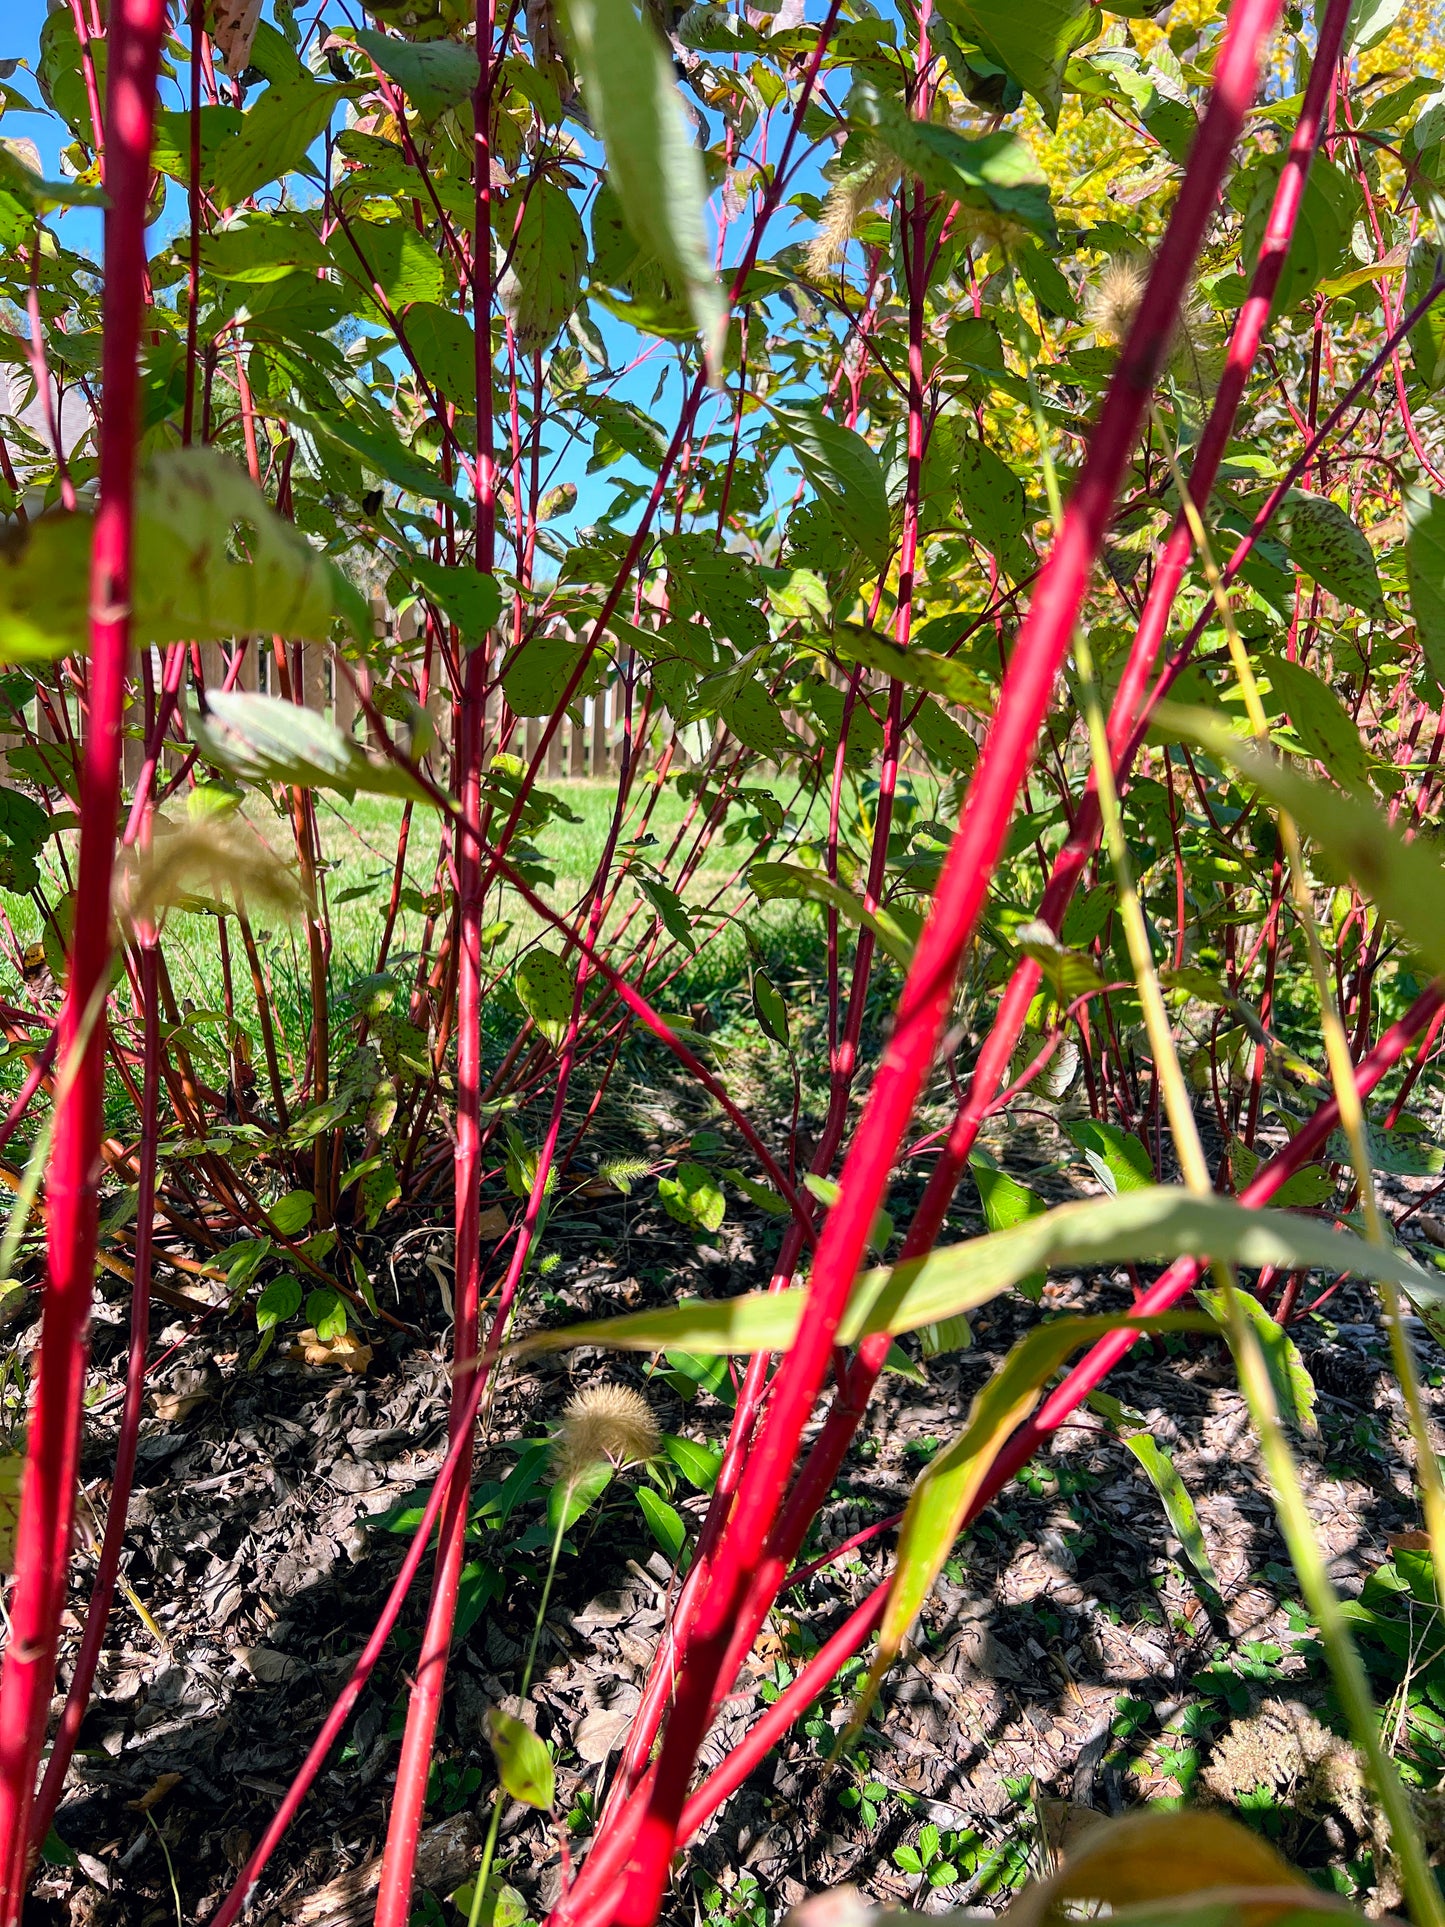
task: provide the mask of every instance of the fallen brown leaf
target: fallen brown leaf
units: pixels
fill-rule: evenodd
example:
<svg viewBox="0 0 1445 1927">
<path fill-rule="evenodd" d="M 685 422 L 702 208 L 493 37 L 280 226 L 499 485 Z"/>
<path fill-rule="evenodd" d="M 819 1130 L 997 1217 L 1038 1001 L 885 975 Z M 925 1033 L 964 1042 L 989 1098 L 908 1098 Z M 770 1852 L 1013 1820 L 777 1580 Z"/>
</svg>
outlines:
<svg viewBox="0 0 1445 1927">
<path fill-rule="evenodd" d="M 320 1340 L 314 1328 L 306 1328 L 299 1333 L 297 1340 L 287 1351 L 287 1356 L 308 1366 L 334 1365 L 352 1374 L 365 1373 L 373 1358 L 373 1348 L 349 1331 L 327 1341 Z"/>
<path fill-rule="evenodd" d="M 631 1723 L 631 1713 L 607 1709 L 598 1709 L 589 1713 L 579 1726 L 573 1738 L 573 1745 L 579 1757 L 587 1764 L 601 1764 L 619 1744 Z"/>
<path fill-rule="evenodd" d="M 1400 1550 L 1417 1551 L 1430 1551 L 1429 1535 L 1425 1530 L 1415 1529 L 1388 1535 L 1386 1541 L 1388 1550 L 1393 1553 Z"/>
<path fill-rule="evenodd" d="M 766 1667 L 771 1667 L 784 1657 L 786 1648 L 782 1639 L 770 1628 L 765 1627 L 759 1634 L 755 1642 L 750 1656 L 754 1664 Z"/>
<path fill-rule="evenodd" d="M 510 1216 L 502 1206 L 493 1203 L 481 1211 L 478 1222 L 478 1234 L 484 1238 L 496 1238 L 505 1234 L 510 1227 Z"/>
<path fill-rule="evenodd" d="M 181 1772 L 171 1771 L 160 1774 L 145 1793 L 136 1800 L 127 1803 L 128 1809 L 138 1813 L 149 1813 L 182 1780 Z"/>
<path fill-rule="evenodd" d="M 152 1396 L 152 1408 L 155 1415 L 160 1421 L 179 1423 L 200 1405 L 206 1402 L 208 1394 L 202 1393 L 157 1393 Z"/>
</svg>

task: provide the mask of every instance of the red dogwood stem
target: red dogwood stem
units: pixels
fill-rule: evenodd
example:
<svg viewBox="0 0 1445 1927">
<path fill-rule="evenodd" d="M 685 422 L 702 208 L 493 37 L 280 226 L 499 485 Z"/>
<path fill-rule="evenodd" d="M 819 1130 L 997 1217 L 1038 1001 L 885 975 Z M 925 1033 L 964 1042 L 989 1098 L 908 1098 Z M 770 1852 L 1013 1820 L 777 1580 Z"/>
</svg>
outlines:
<svg viewBox="0 0 1445 1927">
<path fill-rule="evenodd" d="M 165 24 L 165 0 L 113 0 L 109 21 L 105 177 L 103 344 L 98 503 L 91 564 L 88 716 L 80 778 L 80 833 L 76 915 L 61 1028 L 54 1147 L 47 1176 L 48 1256 L 42 1331 L 18 1529 L 11 1636 L 0 1677 L 0 1927 L 19 1922 L 26 1882 L 30 1813 L 55 1672 L 59 1622 L 65 1600 L 74 1511 L 96 1243 L 105 1035 L 102 1001 L 111 952 L 110 896 L 121 779 L 121 731 L 130 625 L 136 451 L 139 433 L 137 368 L 145 285 L 145 218 L 159 56 Z"/>
<path fill-rule="evenodd" d="M 149 1324 L 159 1120 L 161 1035 L 158 984 L 159 953 L 154 933 L 143 942 L 140 960 L 144 1046 L 142 1131 L 136 1221 L 136 1245 L 125 1391 L 108 1510 L 85 1627 L 60 1722 L 28 1828 L 32 1853 L 39 1852 L 52 1824 L 88 1704 L 112 1607 L 135 1468 L 144 1391 Z"/>
<path fill-rule="evenodd" d="M 891 1580 L 871 1592 L 749 1729 L 744 1739 L 705 1779 L 685 1807 L 679 1826 L 679 1843 L 689 1841 L 758 1765 L 791 1725 L 832 1681 L 842 1664 L 859 1650 L 881 1617 Z M 1069 1418 L 1139 1338 L 1139 1331 L 1123 1328 L 1097 1341 L 1033 1416 L 1012 1435 L 991 1468 L 964 1523 L 970 1525 L 1051 1434 Z M 1340 1122 L 1337 1102 L 1332 1097 L 1282 1149 L 1259 1169 L 1238 1200 L 1250 1209 L 1262 1209 L 1287 1181 L 1322 1150 Z M 1445 1006 L 1445 984 L 1433 983 L 1398 1022 L 1388 1030 L 1356 1068 L 1356 1088 L 1366 1097 L 1398 1062 L 1413 1040 Z M 1169 1267 L 1133 1308 L 1141 1318 L 1168 1311 L 1195 1285 L 1206 1261 L 1182 1257 Z M 594 1914 L 577 1915 L 567 1906 L 568 1919 L 592 1920 Z M 594 1918 L 607 1917 L 599 1906 Z"/>
<path fill-rule="evenodd" d="M 1264 331 L 1331 91 L 1350 0 L 1332 0 L 1243 309 L 1232 340 L 1224 376 L 1199 446 L 1189 484 L 1197 502 L 1208 498 Z M 724 1673 L 748 1651 L 816 1512 L 832 1484 L 887 1356 L 887 1339 L 865 1339 L 771 1536 L 737 1621 Z M 1026 958 L 1015 969 L 969 1082 L 959 1113 L 905 1237 L 903 1259 L 924 1254 L 936 1243 L 962 1171 L 1014 1050 L 1042 974 L 1037 964 Z M 1110 741 L 1120 787 L 1125 783 L 1138 747 L 1137 718 L 1166 630 L 1168 617 L 1192 552 L 1192 537 L 1182 511 L 1153 580 L 1110 717 Z M 1056 932 L 1099 835 L 1097 795 L 1091 779 L 1068 841 L 1056 860 L 1039 914 Z M 651 1737 L 635 1732 L 634 1749 Z"/>
<path fill-rule="evenodd" d="M 1329 0 L 1303 100 L 1256 259 L 1249 291 L 1232 337 L 1223 374 L 1189 474 L 1189 492 L 1201 511 L 1212 491 L 1263 336 L 1298 217 L 1311 164 L 1333 90 L 1352 0 Z M 962 1171 L 1005 1074 L 1042 976 L 1038 963 L 1026 958 L 1012 972 L 993 1026 L 982 1047 L 946 1147 L 935 1164 L 909 1236 L 908 1257 L 930 1248 L 940 1231 Z M 1137 747 L 1137 725 L 1175 600 L 1194 551 L 1189 522 L 1181 509 L 1156 569 L 1108 719 L 1108 738 L 1117 784 L 1125 784 Z M 1070 835 L 1056 858 L 1037 914 L 1056 933 L 1099 839 L 1100 820 L 1096 787 L 1091 774 Z"/>
<path fill-rule="evenodd" d="M 687 1802 L 679 1823 L 679 1842 L 689 1840 L 760 1763 L 791 1725 L 832 1681 L 841 1665 L 860 1648 L 881 1617 L 890 1581 L 873 1590 L 771 1705 L 762 1709 L 746 1735 L 703 1782 Z M 1014 1433 L 997 1458 L 964 1525 L 971 1523 L 1037 1449 L 1043 1438 L 1063 1424 L 1140 1336 L 1136 1331 L 1121 1330 L 1097 1342 L 1031 1419 Z M 549 1927 L 596 1927 L 612 1917 L 620 1892 L 618 1876 L 638 1826 L 655 1769 L 651 1770 L 592 1852 L 578 1881 L 554 1910 Z M 1321 1151 L 1340 1121 L 1333 1097 L 1255 1175 L 1238 1200 L 1249 1208 L 1263 1208 L 1293 1174 Z M 1356 1066 L 1356 1088 L 1362 1097 L 1369 1095 L 1403 1055 L 1412 1040 L 1445 1006 L 1445 985 L 1434 983 Z M 1170 1309 L 1197 1281 L 1203 1262 L 1190 1258 L 1176 1261 L 1141 1299 L 1136 1312 L 1145 1316 Z"/>
<path fill-rule="evenodd" d="M 446 1456 L 379 1617 L 349 1676 L 261 1839 L 242 1869 L 234 1887 L 208 1923 L 208 1927 L 232 1927 L 250 1901 L 261 1875 L 290 1825 L 376 1667 L 403 1606 L 463 1457 L 469 1456 L 470 1430 L 485 1392 L 487 1378 L 481 1371 L 472 1374 Z"/>
<path fill-rule="evenodd" d="M 443 1511 L 430 1602 L 407 1713 L 378 1891 L 375 1927 L 407 1927 L 416 1855 L 456 1611 L 471 1493 L 471 1452 L 476 1408 L 469 1399 L 470 1381 L 478 1372 L 481 1263 L 480 1259 L 481 921 L 485 890 L 477 834 L 481 820 L 481 751 L 490 638 L 466 653 L 457 722 L 457 781 L 461 820 L 470 832 L 457 848 L 458 901 L 457 1106 L 454 1166 L 454 1371 L 449 1422 L 452 1441 L 465 1440 Z M 477 527 L 474 557 L 477 570 L 490 575 L 495 563 L 496 468 L 494 447 L 491 318 L 493 292 L 491 123 L 497 0 L 477 0 L 475 20 L 479 73 L 473 96 L 474 225 L 471 293 L 475 342 Z M 494 1326 L 497 1345 L 517 1282 L 511 1276 Z"/>
<path fill-rule="evenodd" d="M 1209 104 L 1180 191 L 1073 495 L 1011 658 L 996 713 L 900 1002 L 895 1024 L 841 1178 L 841 1195 L 823 1229 L 800 1334 L 781 1368 L 717 1555 L 665 1735 L 660 1762 L 616 1917 L 623 1927 L 651 1927 L 660 1904 L 694 1760 L 707 1726 L 736 1611 L 772 1524 L 832 1353 L 834 1334 L 946 1015 L 958 962 L 975 926 L 1128 463 L 1135 447 L 1145 406 L 1257 81 L 1263 47 L 1278 14 L 1278 0 L 1237 0 L 1223 39 Z"/>
</svg>

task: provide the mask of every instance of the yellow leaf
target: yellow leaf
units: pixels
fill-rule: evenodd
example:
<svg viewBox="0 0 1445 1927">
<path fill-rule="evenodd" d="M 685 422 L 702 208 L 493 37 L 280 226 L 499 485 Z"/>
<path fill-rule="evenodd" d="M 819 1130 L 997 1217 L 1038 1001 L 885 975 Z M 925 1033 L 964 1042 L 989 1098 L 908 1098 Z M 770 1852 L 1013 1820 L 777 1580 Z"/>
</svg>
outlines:
<svg viewBox="0 0 1445 1927">
<path fill-rule="evenodd" d="M 14 1570 L 15 1548 L 18 1525 L 20 1494 L 25 1460 L 22 1454 L 9 1454 L 0 1458 L 0 1573 L 9 1574 Z"/>
<path fill-rule="evenodd" d="M 1047 1881 L 1031 1884 L 1001 1917 L 1012 1927 L 1032 1927 L 1079 1911 L 1078 1903 L 1088 1903 L 1092 1914 L 1101 1902 L 1113 1913 L 1127 1907 L 1147 1907 L 1151 1922 L 1184 1910 L 1161 1905 L 1171 1899 L 1187 1901 L 1192 1919 L 1212 1900 L 1217 1903 L 1217 1917 L 1236 1927 L 1263 1927 L 1287 1915 L 1299 1920 L 1327 1914 L 1359 1922 L 1360 1916 L 1336 1898 L 1317 1891 L 1260 1836 L 1222 1814 L 1205 1811 L 1143 1811 L 1100 1823 L 1079 1838 L 1059 1872 Z M 1300 1888 L 1309 1895 L 1302 1906 Z"/>
</svg>

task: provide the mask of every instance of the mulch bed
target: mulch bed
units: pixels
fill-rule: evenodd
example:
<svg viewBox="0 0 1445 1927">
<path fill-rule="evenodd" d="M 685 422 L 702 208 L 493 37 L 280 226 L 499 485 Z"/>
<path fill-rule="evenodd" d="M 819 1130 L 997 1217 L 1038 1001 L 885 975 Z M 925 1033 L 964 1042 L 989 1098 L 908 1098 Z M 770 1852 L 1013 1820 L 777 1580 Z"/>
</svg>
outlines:
<svg viewBox="0 0 1445 1927">
<path fill-rule="evenodd" d="M 1263 1703 L 1301 1700 L 1323 1713 L 1322 1673 L 1289 1609 L 1292 1585 L 1231 1371 L 1217 1342 L 1184 1340 L 1172 1358 L 1140 1344 L 1109 1384 L 1170 1450 L 1195 1504 L 1220 1587 L 1212 1609 L 1188 1576 L 1156 1495 L 1123 1444 L 1086 1413 L 961 1545 L 863 1735 L 863 1762 L 826 1770 L 830 1742 L 847 1720 L 848 1691 L 834 1690 L 723 1810 L 675 1883 L 666 1919 L 762 1922 L 819 1889 L 850 1880 L 872 1898 L 925 1911 L 998 1906 L 1086 1817 L 1186 1791 L 1211 1798 L 1208 1763 Z M 177 1348 L 152 1379 L 124 1575 L 164 1643 L 122 1595 L 57 1830 L 76 1861 L 45 1869 L 28 1919 L 141 1924 L 206 1920 L 268 1818 L 373 1621 L 406 1542 L 378 1523 L 428 1483 L 445 1445 L 446 1354 L 409 1333 L 377 1330 L 371 1369 L 355 1377 L 273 1356 L 249 1371 L 253 1333 L 222 1315 L 195 1332 L 160 1308 L 153 1349 Z M 536 1723 L 557 1757 L 558 1800 L 575 1858 L 660 1629 L 672 1576 L 621 1479 L 560 1564 L 533 1691 Z M 1350 1283 L 1294 1332 L 1318 1386 L 1321 1441 L 1301 1453 L 1312 1508 L 1339 1584 L 1353 1592 L 1416 1520 L 1400 1408 L 1373 1295 Z M 251 1917 L 273 1927 L 366 1921 L 426 1584 L 420 1581 L 389 1653 L 273 1866 Z M 534 1288 L 527 1316 L 548 1323 L 758 1283 L 775 1230 L 735 1212 L 710 1240 L 682 1231 L 641 1195 L 585 1203 L 586 1219 L 555 1219 L 547 1245 L 561 1260 Z M 512 1707 L 547 1550 L 523 1547 L 506 1567 L 506 1591 L 477 1618 L 454 1655 L 428 1815 L 434 1883 L 418 1917 L 461 1927 L 448 1896 L 472 1861 L 495 1781 L 483 1723 L 489 1703 Z M 1041 1310 L 1012 1294 L 977 1316 L 973 1349 L 932 1361 L 924 1384 L 889 1376 L 814 1539 L 820 1550 L 899 1508 L 930 1451 L 956 1433 L 973 1393 Z M 665 1428 L 720 1443 L 727 1410 L 704 1393 L 688 1404 L 634 1360 L 585 1351 L 506 1373 L 480 1455 L 478 1478 L 499 1480 L 515 1461 L 505 1442 L 541 1436 L 578 1384 L 614 1377 L 646 1389 Z M 785 1595 L 704 1757 L 748 1729 L 757 1705 L 887 1569 L 887 1535 Z M 125 1304 L 99 1309 L 84 1473 L 93 1505 L 103 1512 L 123 1361 Z M 403 1242 L 381 1302 L 421 1331 L 442 1330 L 448 1233 L 419 1226 Z M 513 1805 L 503 1821 L 501 1867 L 534 1919 L 557 1897 L 562 1867 L 557 1823 Z M 1342 1821 L 1305 1825 L 1288 1785 L 1239 1805 L 1273 1811 L 1272 1831 L 1320 1873 L 1349 1864 L 1361 1845 Z M 1131 1300 L 1125 1276 L 1051 1281 L 1042 1310 L 1124 1308 Z M 940 1885 L 910 1869 L 906 1849 L 932 1824 Z M 88 1592 L 90 1559 L 81 1557 L 67 1627 L 73 1644 Z M 509 1526 L 539 1539 L 540 1499 Z M 695 1522 L 706 1501 L 684 1488 L 674 1502 Z"/>
</svg>

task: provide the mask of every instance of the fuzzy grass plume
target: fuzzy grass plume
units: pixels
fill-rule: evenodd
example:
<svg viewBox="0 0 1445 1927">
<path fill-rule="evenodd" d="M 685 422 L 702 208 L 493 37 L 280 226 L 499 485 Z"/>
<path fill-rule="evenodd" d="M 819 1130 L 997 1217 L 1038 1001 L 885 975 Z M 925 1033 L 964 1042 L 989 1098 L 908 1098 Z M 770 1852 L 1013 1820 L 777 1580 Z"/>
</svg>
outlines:
<svg viewBox="0 0 1445 1927">
<path fill-rule="evenodd" d="M 1127 335 L 1148 281 L 1148 262 L 1142 254 L 1121 254 L 1111 257 L 1085 287 L 1083 307 L 1084 316 L 1099 337 L 1111 343 L 1121 343 Z"/>
<path fill-rule="evenodd" d="M 630 1464 L 644 1463 L 655 1457 L 660 1447 L 660 1431 L 648 1400 L 632 1388 L 616 1383 L 605 1383 L 578 1392 L 566 1406 L 554 1445 L 553 1456 L 559 1482 L 575 1481 L 591 1466 L 605 1462 L 619 1468 Z"/>
<path fill-rule="evenodd" d="M 862 163 L 834 181 L 823 203 L 818 227 L 806 254 L 806 271 L 815 281 L 824 279 L 846 250 L 860 215 L 893 186 L 901 171 L 899 160 L 880 146 L 870 146 Z"/>
<path fill-rule="evenodd" d="M 1148 280 L 1149 260 L 1143 253 L 1113 255 L 1087 283 L 1083 292 L 1082 314 L 1101 342 L 1119 346 L 1127 335 Z M 1187 299 L 1181 306 L 1170 347 L 1170 370 L 1179 384 L 1197 396 L 1206 396 L 1217 382 L 1223 361 L 1219 344 L 1211 339 L 1207 312 L 1197 300 Z"/>
<path fill-rule="evenodd" d="M 133 848 L 116 881 L 117 910 L 125 923 L 157 927 L 174 908 L 214 911 L 224 901 L 261 905 L 284 918 L 300 911 L 300 895 L 294 876 L 245 819 L 233 811 L 201 808 L 176 821 L 159 816 L 154 820 L 151 839 L 144 848 Z"/>
</svg>

